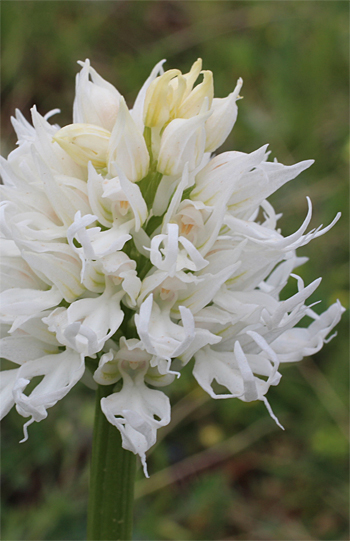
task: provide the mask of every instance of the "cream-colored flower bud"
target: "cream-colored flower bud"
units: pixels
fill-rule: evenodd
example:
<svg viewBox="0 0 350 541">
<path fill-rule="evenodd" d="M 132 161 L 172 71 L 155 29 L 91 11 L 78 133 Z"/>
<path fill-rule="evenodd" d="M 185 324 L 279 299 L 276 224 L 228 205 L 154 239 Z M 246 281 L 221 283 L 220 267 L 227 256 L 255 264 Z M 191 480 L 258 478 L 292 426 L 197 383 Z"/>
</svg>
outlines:
<svg viewBox="0 0 350 541">
<path fill-rule="evenodd" d="M 185 100 L 189 94 L 193 90 L 193 86 L 199 75 L 202 69 L 202 60 L 203 59 L 199 58 L 193 64 L 189 72 L 183 75 L 186 81 L 186 91 L 184 97 Z"/>
<path fill-rule="evenodd" d="M 238 109 L 237 108 L 236 101 L 240 99 L 239 92 L 244 81 L 240 78 L 237 83 L 235 90 L 224 99 L 214 98 L 212 104 L 212 114 L 207 121 L 205 126 L 206 132 L 206 141 L 205 152 L 214 152 L 225 141 L 232 129 L 236 121 Z"/>
<path fill-rule="evenodd" d="M 144 138 L 137 127 L 133 119 L 123 98 L 121 97 L 117 118 L 111 135 L 108 156 L 108 170 L 110 174 L 114 176 L 118 175 L 118 169 L 114 166 L 120 167 L 128 179 L 133 182 L 137 182 L 147 175 L 149 167 L 150 158 Z"/>
<path fill-rule="evenodd" d="M 210 109 L 212 103 L 214 94 L 213 75 L 211 71 L 202 71 L 204 77 L 202 83 L 198 84 L 190 93 L 186 99 L 182 103 L 177 112 L 177 116 L 181 118 L 189 118 L 198 114 L 202 107 L 205 98 L 208 98 L 208 104 Z"/>
<path fill-rule="evenodd" d="M 204 127 L 206 119 L 210 116 L 210 112 L 206 112 L 198 115 L 189 119 L 176 119 L 170 122 L 163 132 L 158 160 L 157 170 L 165 175 L 180 175 L 186 163 L 189 162 L 189 170 L 193 170 L 200 162 L 203 156 L 205 145 L 205 131 Z"/>
<path fill-rule="evenodd" d="M 147 90 L 144 107 L 144 125 L 150 127 L 163 127 L 176 118 L 190 118 L 193 116 L 198 115 L 202 108 L 203 102 L 207 98 L 210 109 L 214 93 L 212 72 L 208 71 L 202 71 L 204 77 L 202 83 L 193 88 L 195 82 L 201 72 L 202 64 L 202 60 L 198 59 L 192 66 L 190 71 L 183 76 L 179 70 L 168 70 L 162 75 L 156 78 L 150 85 Z"/>
<path fill-rule="evenodd" d="M 153 81 L 148 88 L 146 94 L 144 106 L 144 122 L 145 126 L 152 127 L 156 126 L 160 127 L 167 123 L 170 117 L 170 113 L 176 104 L 181 102 L 182 97 L 186 87 L 185 80 L 183 84 L 170 84 L 171 80 L 182 73 L 178 69 L 173 69 L 167 71 Z"/>
<path fill-rule="evenodd" d="M 183 75 L 181 74 L 171 80 L 169 84 L 169 92 L 168 96 L 169 100 L 169 120 L 172 120 L 178 116 L 178 111 L 186 92 L 186 81 Z"/>
<path fill-rule="evenodd" d="M 89 124 L 81 124 L 77 123 L 66 126 L 58 131 L 53 138 L 53 141 L 57 142 L 71 157 L 79 165 L 87 166 L 90 160 L 94 167 L 98 168 L 102 168 L 106 166 L 109 141 L 111 136 L 110 132 L 101 127 Z"/>
</svg>

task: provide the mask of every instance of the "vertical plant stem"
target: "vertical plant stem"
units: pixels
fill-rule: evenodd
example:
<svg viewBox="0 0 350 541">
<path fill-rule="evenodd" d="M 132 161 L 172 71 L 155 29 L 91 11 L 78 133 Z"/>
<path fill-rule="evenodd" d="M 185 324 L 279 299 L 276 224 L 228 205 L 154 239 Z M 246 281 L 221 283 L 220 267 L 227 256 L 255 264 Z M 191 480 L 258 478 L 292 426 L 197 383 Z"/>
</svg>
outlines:
<svg viewBox="0 0 350 541">
<path fill-rule="evenodd" d="M 121 443 L 121 437 L 117 428 L 109 423 L 102 412 L 100 405 L 100 399 L 112 393 L 113 386 L 98 386 L 96 393 L 96 404 L 90 476 L 90 487 L 88 511 L 87 541 L 132 540 L 132 532 L 134 488 L 136 465 L 136 456 L 132 453 L 123 449 Z"/>
</svg>

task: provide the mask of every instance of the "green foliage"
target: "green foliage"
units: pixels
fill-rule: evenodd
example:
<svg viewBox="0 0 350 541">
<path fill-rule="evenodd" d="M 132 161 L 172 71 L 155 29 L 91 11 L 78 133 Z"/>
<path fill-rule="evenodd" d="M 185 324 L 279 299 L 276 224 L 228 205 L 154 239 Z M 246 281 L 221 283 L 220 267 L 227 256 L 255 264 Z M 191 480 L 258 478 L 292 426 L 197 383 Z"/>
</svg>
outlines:
<svg viewBox="0 0 350 541">
<path fill-rule="evenodd" d="M 31 106 L 36 103 L 41 114 L 58 106 L 63 112 L 54 120 L 62 125 L 70 123 L 77 59 L 90 58 L 92 65 L 124 94 L 129 105 L 156 62 L 165 57 L 169 68 L 188 70 L 198 56 L 203 58 L 204 68 L 213 70 L 216 96 L 223 97 L 232 91 L 239 76 L 244 80 L 237 124 L 222 149 L 249 152 L 268 142 L 275 158 L 288 164 L 314 157 L 313 167 L 273 196 L 271 201 L 282 214 L 281 227 L 285 234 L 297 229 L 306 215 L 306 194 L 312 198 L 314 208 L 313 227 L 330 222 L 339 209 L 344 217 L 326 236 L 311 243 L 300 255 L 309 255 L 310 261 L 298 270 L 307 284 L 322 274 L 323 281 L 312 300 L 322 299 L 322 310 L 338 297 L 347 308 L 348 250 L 347 200 L 349 157 L 348 106 L 348 41 L 349 7 L 348 2 L 201 1 L 5 1 L 1 1 L 2 20 L 2 154 L 7 154 L 16 143 L 9 120 L 17 106 L 29 119 Z M 267 539 L 272 540 L 347 539 L 347 436 L 348 366 L 347 319 L 345 313 L 336 338 L 311 360 L 282 369 L 283 377 L 279 387 L 270 390 L 269 402 L 287 431 L 276 428 L 261 403 L 246 404 L 236 400 L 210 401 L 191 378 L 191 365 L 171 387 L 172 424 L 161 431 L 159 441 L 149 456 L 150 480 L 138 476 L 135 539 L 214 539 Z M 85 539 L 88 473 L 95 394 L 79 383 L 64 400 L 50 410 L 48 419 L 29 428 L 29 441 L 21 445 L 23 419 L 13 410 L 2 423 L 2 537 L 7 540 Z"/>
</svg>

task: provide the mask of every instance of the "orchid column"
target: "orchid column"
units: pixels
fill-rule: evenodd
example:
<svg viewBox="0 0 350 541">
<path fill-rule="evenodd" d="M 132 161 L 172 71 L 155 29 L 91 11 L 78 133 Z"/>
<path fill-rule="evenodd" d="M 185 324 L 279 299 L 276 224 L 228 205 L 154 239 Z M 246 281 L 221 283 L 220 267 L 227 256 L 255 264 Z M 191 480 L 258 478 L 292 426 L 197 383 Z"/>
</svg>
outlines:
<svg viewBox="0 0 350 541">
<path fill-rule="evenodd" d="M 228 136 L 236 120 L 241 78 L 233 92 L 225 98 L 215 98 L 211 71 L 203 71 L 200 58 L 186 75 L 175 69 L 163 72 L 163 61 L 157 64 L 142 87 L 131 111 L 118 91 L 98 75 L 86 59 L 77 78 L 72 124 L 61 128 L 48 122 L 57 109 L 43 117 L 33 108 L 31 126 L 18 111 L 12 122 L 18 136 L 18 148 L 1 162 L 3 179 L 1 213 L 2 272 L 1 291 L 2 354 L 14 367 L 1 373 L 1 413 L 3 417 L 14 404 L 19 414 L 28 419 L 24 425 L 24 442 L 28 437 L 28 426 L 47 417 L 47 412 L 81 379 L 96 390 L 97 401 L 92 460 L 88 539 L 130 539 L 135 458 L 138 454 L 147 477 L 146 451 L 156 442 L 157 430 L 170 422 L 170 401 L 160 388 L 171 384 L 187 363 L 194 359 L 193 374 L 200 386 L 215 399 L 238 398 L 244 401 L 263 400 L 271 417 L 278 423 L 265 396 L 270 386 L 280 383 L 279 364 L 297 361 L 320 350 L 344 310 L 338 301 L 320 316 L 305 302 L 318 286 L 319 279 L 306 286 L 293 271 L 307 260 L 296 255 L 296 249 L 329 230 L 339 217 L 326 227 L 306 232 L 311 218 L 311 200 L 305 220 L 296 233 L 284 238 L 277 224 L 279 217 L 267 199 L 273 192 L 311 166 L 311 159 L 288 167 L 268 159 L 267 145 L 249 154 L 236 151 L 212 155 Z M 295 281 L 295 295 L 281 302 L 280 293 L 289 279 Z M 37 375 L 43 379 L 27 394 L 27 384 Z M 311 320 L 309 327 L 295 327 L 306 315 Z M 225 394 L 216 394 L 214 380 L 225 387 Z"/>
</svg>

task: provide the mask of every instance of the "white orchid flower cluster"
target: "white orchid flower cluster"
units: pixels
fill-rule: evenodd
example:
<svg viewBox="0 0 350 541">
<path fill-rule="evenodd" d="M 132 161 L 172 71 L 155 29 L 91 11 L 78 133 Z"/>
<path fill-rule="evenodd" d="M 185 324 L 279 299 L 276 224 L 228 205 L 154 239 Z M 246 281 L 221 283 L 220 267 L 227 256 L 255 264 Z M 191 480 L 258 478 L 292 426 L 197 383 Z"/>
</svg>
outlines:
<svg viewBox="0 0 350 541">
<path fill-rule="evenodd" d="M 14 404 L 19 414 L 28 419 L 23 428 L 26 441 L 28 425 L 46 418 L 48 409 L 57 403 L 89 371 L 99 386 L 116 384 L 113 392 L 100 403 L 107 420 L 120 430 L 123 447 L 140 456 L 147 476 L 145 453 L 155 443 L 157 429 L 170 423 L 170 399 L 159 388 L 170 384 L 188 362 L 194 358 L 193 374 L 201 387 L 215 399 L 235 397 L 245 401 L 262 400 L 277 423 L 265 396 L 270 386 L 280 381 L 279 363 L 295 361 L 319 351 L 344 311 L 338 301 L 320 316 L 304 303 L 319 285 L 319 279 L 307 286 L 292 271 L 307 259 L 296 256 L 296 249 L 329 230 L 339 216 L 327 227 L 305 232 L 311 219 L 311 202 L 303 225 L 293 234 L 284 238 L 277 226 L 279 216 L 265 199 L 312 164 L 312 159 L 290 166 L 268 161 L 267 145 L 249 154 L 236 151 L 212 154 L 226 139 L 236 120 L 241 78 L 232 94 L 223 99 L 213 98 L 213 73 L 203 70 L 200 58 L 186 75 L 175 69 L 163 72 L 163 61 L 157 64 L 142 87 L 131 111 L 116 88 L 99 76 L 86 59 L 77 78 L 72 124 L 61 129 L 47 121 L 57 110 L 42 117 L 34 106 L 31 126 L 18 110 L 12 122 L 18 136 L 18 147 L 1 161 L 3 184 L 1 188 L 1 291 L 2 356 L 14 366 L 1 372 L 1 416 L 5 416 Z M 295 279 L 297 292 L 287 300 L 278 299 L 290 276 Z M 294 327 L 306 315 L 312 320 L 308 328 Z M 194 85 L 201 73 L 202 81 Z"/>
</svg>

